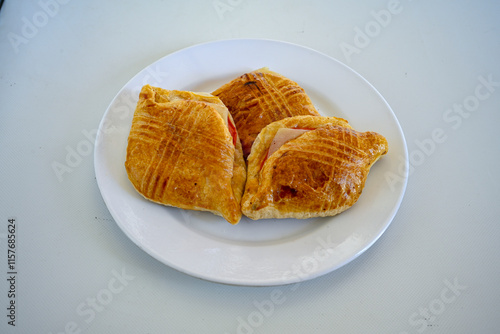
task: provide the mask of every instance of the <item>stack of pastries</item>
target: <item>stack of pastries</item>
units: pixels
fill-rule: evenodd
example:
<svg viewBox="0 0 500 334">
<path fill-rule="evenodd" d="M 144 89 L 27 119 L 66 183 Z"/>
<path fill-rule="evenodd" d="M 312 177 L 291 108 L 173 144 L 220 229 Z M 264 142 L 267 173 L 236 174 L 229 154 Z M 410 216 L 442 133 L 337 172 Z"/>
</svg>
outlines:
<svg viewBox="0 0 500 334">
<path fill-rule="evenodd" d="M 136 190 L 146 199 L 165 205 L 186 209 L 208 211 L 221 216 L 232 224 L 238 224 L 243 214 L 251 219 L 276 218 L 304 218 L 333 216 L 353 206 L 361 194 L 371 166 L 388 151 L 387 139 L 375 132 L 359 132 L 353 129 L 346 120 L 334 117 L 323 117 L 318 112 L 304 90 L 295 82 L 278 73 L 263 68 L 243 75 L 225 84 L 210 94 L 164 89 L 147 85 L 142 88 L 134 115 L 128 141 L 125 166 L 129 179 Z"/>
</svg>

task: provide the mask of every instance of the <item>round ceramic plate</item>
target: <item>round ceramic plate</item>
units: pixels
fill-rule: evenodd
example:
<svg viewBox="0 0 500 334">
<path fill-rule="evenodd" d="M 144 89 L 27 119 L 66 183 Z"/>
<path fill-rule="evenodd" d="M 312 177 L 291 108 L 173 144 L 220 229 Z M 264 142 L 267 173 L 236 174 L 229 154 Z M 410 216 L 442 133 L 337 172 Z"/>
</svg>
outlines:
<svg viewBox="0 0 500 334">
<path fill-rule="evenodd" d="M 399 207 L 406 187 L 408 164 L 408 155 L 403 133 L 396 117 L 388 104 L 372 85 L 354 71 L 336 60 L 308 48 L 284 42 L 265 40 L 246 39 L 218 41 L 193 46 L 165 56 L 141 71 L 124 86 L 111 103 L 100 124 L 95 147 L 95 168 L 97 182 L 104 200 L 113 218 L 126 235 L 142 249 L 161 262 L 180 271 L 199 278 L 227 284 L 262 286 L 287 284 L 307 280 L 330 272 L 353 260 L 371 246 L 389 226 Z M 129 182 L 124 166 L 128 134 L 140 89 L 145 84 L 169 89 L 211 92 L 223 84 L 245 73 L 263 67 L 267 67 L 295 81 L 303 87 L 322 115 L 345 118 L 357 131 L 375 131 L 388 138 L 389 152 L 372 167 L 362 194 L 357 203 L 348 210 L 334 217 L 301 220 L 289 219 L 252 221 L 244 216 L 238 225 L 231 225 L 220 217 L 207 212 L 190 211 L 159 205 L 144 199 Z"/>
</svg>

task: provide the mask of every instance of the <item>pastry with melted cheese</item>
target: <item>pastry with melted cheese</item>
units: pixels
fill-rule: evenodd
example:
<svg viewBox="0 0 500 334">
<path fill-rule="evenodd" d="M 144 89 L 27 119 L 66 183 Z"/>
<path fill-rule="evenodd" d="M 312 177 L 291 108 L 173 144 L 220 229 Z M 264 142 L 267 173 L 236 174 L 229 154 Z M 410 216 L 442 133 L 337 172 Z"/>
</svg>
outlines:
<svg viewBox="0 0 500 334">
<path fill-rule="evenodd" d="M 375 162 L 389 150 L 387 140 L 381 135 L 375 132 L 357 132 L 345 120 L 333 117 L 298 116 L 271 123 L 263 129 L 254 142 L 251 153 L 248 158 L 248 166 L 247 181 L 242 202 L 242 213 L 252 219 L 271 218 L 304 218 L 333 216 L 346 210 L 356 203 L 362 192 L 370 169 Z"/>
<path fill-rule="evenodd" d="M 289 117 L 304 115 L 320 116 L 303 88 L 293 81 L 281 75 L 266 68 L 262 68 L 252 72 L 246 73 L 215 90 L 212 94 L 218 96 L 228 108 L 232 116 L 241 139 L 245 158 L 249 155 L 253 142 L 261 130 L 270 123 Z"/>
<path fill-rule="evenodd" d="M 224 218 L 232 224 L 238 223 L 241 217 L 241 209 L 240 205 L 246 178 L 246 169 L 241 144 L 230 114 L 220 99 L 210 94 L 163 89 L 146 85 L 141 90 L 128 139 L 125 167 L 130 181 L 138 192 L 148 200 L 165 205 L 194 210 L 209 211 Z"/>
</svg>

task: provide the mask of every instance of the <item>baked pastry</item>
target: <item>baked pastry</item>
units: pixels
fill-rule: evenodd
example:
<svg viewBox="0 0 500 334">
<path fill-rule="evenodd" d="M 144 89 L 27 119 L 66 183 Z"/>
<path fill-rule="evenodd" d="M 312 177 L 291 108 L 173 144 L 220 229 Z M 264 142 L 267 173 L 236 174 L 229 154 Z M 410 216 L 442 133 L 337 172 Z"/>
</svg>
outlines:
<svg viewBox="0 0 500 334">
<path fill-rule="evenodd" d="M 320 115 L 303 89 L 295 82 L 266 68 L 262 68 L 255 71 L 244 74 L 215 90 L 212 94 L 218 96 L 228 108 L 235 122 L 242 144 L 245 158 L 249 155 L 253 142 L 261 130 L 270 123 L 289 117 L 301 115 Z"/>
<path fill-rule="evenodd" d="M 371 166 L 388 151 L 387 140 L 380 134 L 373 132 L 360 132 L 353 130 L 346 120 L 333 117 L 297 116 L 272 123 L 264 128 L 255 140 L 251 153 L 248 158 L 248 166 L 247 181 L 242 202 L 242 213 L 252 219 L 271 218 L 306 218 L 336 215 L 351 207 L 358 199 L 361 194 Z"/>
<path fill-rule="evenodd" d="M 246 178 L 246 169 L 240 142 L 230 114 L 220 99 L 207 93 L 198 93 L 164 89 L 145 85 L 141 90 L 128 139 L 125 167 L 130 181 L 138 192 L 147 199 L 165 205 L 186 209 L 208 211 L 223 217 L 232 224 L 238 223 L 241 217 L 240 204 Z"/>
</svg>

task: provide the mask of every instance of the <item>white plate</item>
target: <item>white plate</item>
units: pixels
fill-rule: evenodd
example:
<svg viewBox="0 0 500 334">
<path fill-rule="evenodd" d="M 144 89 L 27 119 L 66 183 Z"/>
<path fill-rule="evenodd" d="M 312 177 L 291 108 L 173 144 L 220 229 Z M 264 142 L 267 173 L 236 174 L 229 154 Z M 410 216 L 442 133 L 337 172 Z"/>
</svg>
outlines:
<svg viewBox="0 0 500 334">
<path fill-rule="evenodd" d="M 408 156 L 404 136 L 396 117 L 387 103 L 377 90 L 358 74 L 338 61 L 308 48 L 278 41 L 246 39 L 218 41 L 192 46 L 169 55 L 148 66 L 129 81 L 116 96 L 105 113 L 100 125 L 95 146 L 95 162 L 96 178 L 105 203 L 116 222 L 126 235 L 142 249 L 158 260 L 180 271 L 199 278 L 228 284 L 260 286 L 277 285 L 299 282 L 328 273 L 353 260 L 373 244 L 389 226 L 399 207 L 406 187 L 408 164 Z M 146 200 L 135 191 L 128 179 L 124 166 L 127 139 L 140 88 L 146 83 L 168 89 L 211 92 L 223 84 L 244 73 L 265 66 L 290 78 L 304 88 L 322 115 L 346 118 L 357 131 L 373 130 L 385 136 L 389 144 L 389 152 L 372 167 L 362 195 L 352 208 L 335 217 L 300 220 L 293 219 L 252 221 L 245 217 L 235 227 L 212 213 L 189 211 L 159 205 Z"/>
</svg>

